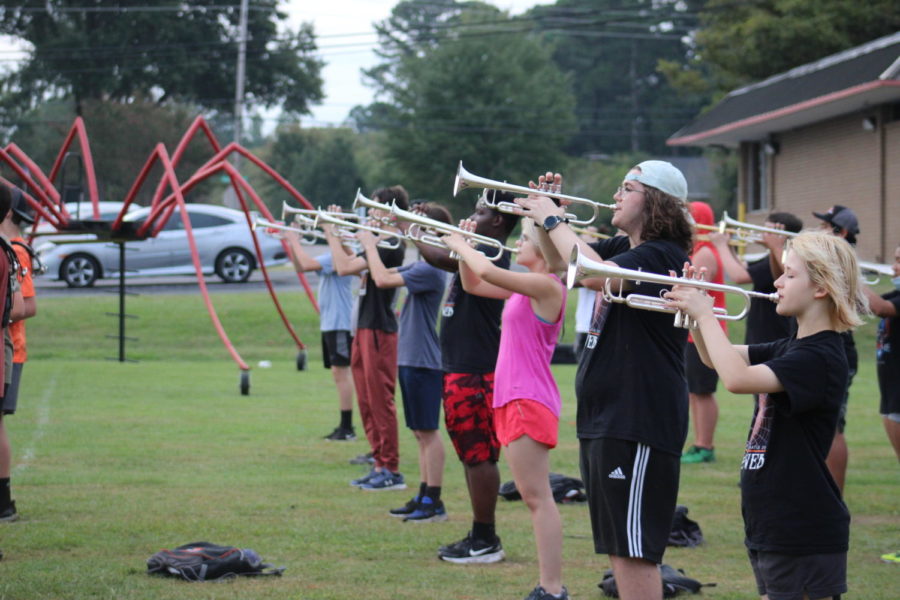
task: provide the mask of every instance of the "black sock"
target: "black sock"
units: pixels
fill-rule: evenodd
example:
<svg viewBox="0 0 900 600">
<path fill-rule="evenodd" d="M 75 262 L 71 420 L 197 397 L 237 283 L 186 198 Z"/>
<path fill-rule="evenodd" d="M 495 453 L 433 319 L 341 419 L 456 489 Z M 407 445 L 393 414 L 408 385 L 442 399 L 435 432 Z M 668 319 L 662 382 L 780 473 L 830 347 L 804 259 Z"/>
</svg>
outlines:
<svg viewBox="0 0 900 600">
<path fill-rule="evenodd" d="M 352 430 L 352 410 L 340 410 L 340 428 L 348 430 Z"/>
<path fill-rule="evenodd" d="M 495 524 L 493 523 L 481 523 L 473 521 L 472 534 L 473 538 L 485 541 L 492 542 L 496 539 Z"/>
<path fill-rule="evenodd" d="M 10 478 L 0 478 L 0 507 L 4 507 L 8 506 L 11 502 L 11 497 Z"/>
<path fill-rule="evenodd" d="M 425 495 L 432 499 L 435 504 L 440 500 L 441 490 L 441 486 L 428 486 L 425 492 Z"/>
<path fill-rule="evenodd" d="M 417 497 L 420 498 L 424 497 L 426 494 L 427 487 L 427 483 L 425 482 L 420 482 L 419 492 Z"/>
</svg>

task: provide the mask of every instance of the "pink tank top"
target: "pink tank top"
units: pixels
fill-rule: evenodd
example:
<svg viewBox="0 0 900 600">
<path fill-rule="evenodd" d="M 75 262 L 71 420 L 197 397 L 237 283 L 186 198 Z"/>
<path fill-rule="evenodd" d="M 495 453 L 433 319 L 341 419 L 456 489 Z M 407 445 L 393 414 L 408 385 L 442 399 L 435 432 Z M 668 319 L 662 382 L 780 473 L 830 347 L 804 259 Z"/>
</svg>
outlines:
<svg viewBox="0 0 900 600">
<path fill-rule="evenodd" d="M 555 323 L 548 323 L 540 319 L 533 311 L 530 298 L 515 292 L 506 302 L 502 315 L 501 338 L 495 373 L 493 407 L 500 407 L 515 399 L 528 399 L 536 401 L 547 407 L 554 415 L 559 416 L 561 404 L 559 391 L 550 369 L 550 363 L 562 324 L 566 303 L 567 291 L 557 275 L 550 275 L 559 282 L 563 290 L 562 306 Z"/>
</svg>

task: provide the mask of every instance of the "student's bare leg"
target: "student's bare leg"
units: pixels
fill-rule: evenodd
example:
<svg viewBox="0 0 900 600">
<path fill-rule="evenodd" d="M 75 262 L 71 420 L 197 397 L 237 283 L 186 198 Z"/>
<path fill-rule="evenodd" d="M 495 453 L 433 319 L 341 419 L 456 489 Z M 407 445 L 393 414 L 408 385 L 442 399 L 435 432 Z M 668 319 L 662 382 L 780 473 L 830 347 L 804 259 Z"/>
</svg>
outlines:
<svg viewBox="0 0 900 600">
<path fill-rule="evenodd" d="M 0 479 L 9 478 L 11 473 L 11 449 L 8 436 L 5 427 L 5 422 L 1 413 L 0 416 Z"/>
<path fill-rule="evenodd" d="M 662 600 L 662 582 L 659 570 L 656 564 L 643 559 L 610 555 L 610 559 L 619 595 L 622 600 Z"/>
<path fill-rule="evenodd" d="M 441 487 L 445 462 L 445 451 L 438 430 L 416 430 L 415 434 L 419 445 L 419 462 L 421 478 L 420 480 L 426 482 L 429 487 Z"/>
<path fill-rule="evenodd" d="M 549 483 L 549 451 L 547 447 L 527 436 L 522 436 L 509 444 L 506 450 L 506 456 L 517 488 L 530 511 L 538 557 L 540 576 L 540 585 L 548 592 L 554 595 L 560 594 L 562 590 L 561 560 L 562 544 L 561 519 Z"/>
<path fill-rule="evenodd" d="M 332 376 L 338 392 L 339 402 L 339 407 L 341 411 L 352 410 L 353 406 L 354 390 L 354 385 L 350 367 L 336 366 L 331 367 Z"/>
<path fill-rule="evenodd" d="M 900 461 L 900 422 L 895 421 L 886 416 L 883 416 L 883 420 L 885 431 L 899 461 Z"/>
<path fill-rule="evenodd" d="M 826 460 L 827 466 L 841 493 L 843 493 L 848 461 L 848 449 L 846 439 L 844 433 L 836 433 Z"/>
<path fill-rule="evenodd" d="M 719 411 L 716 399 L 714 394 L 699 394 L 689 393 L 690 410 L 694 429 L 694 445 L 699 447 L 711 449 L 714 447 L 714 435 L 718 419 Z"/>
<path fill-rule="evenodd" d="M 475 465 L 464 465 L 467 483 L 473 514 L 473 520 L 478 523 L 493 524 L 495 520 L 495 512 L 500 482 L 499 470 L 496 463 L 490 461 L 486 461 Z"/>
</svg>

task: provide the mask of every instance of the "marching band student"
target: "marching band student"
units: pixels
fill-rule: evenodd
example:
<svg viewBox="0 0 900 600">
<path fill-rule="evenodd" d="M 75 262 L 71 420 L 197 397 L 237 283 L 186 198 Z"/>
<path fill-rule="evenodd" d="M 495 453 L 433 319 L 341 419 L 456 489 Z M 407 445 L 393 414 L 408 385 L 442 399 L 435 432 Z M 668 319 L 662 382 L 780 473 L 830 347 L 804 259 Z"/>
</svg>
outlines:
<svg viewBox="0 0 900 600">
<path fill-rule="evenodd" d="M 331 253 L 327 252 L 316 257 L 310 256 L 303 248 L 296 232 L 285 231 L 282 236 L 288 244 L 291 260 L 296 270 L 301 273 L 315 271 L 319 275 L 318 298 L 320 309 L 320 326 L 323 362 L 326 369 L 330 369 L 338 393 L 340 416 L 339 425 L 324 439 L 332 441 L 350 441 L 357 438 L 352 423 L 352 413 L 354 386 L 350 367 L 352 339 L 351 321 L 353 305 L 353 275 L 339 276 L 334 267 Z"/>
<path fill-rule="evenodd" d="M 5 425 L 5 415 L 15 414 L 16 406 L 8 392 L 12 377 L 13 348 L 7 342 L 9 321 L 24 318 L 24 305 L 20 291 L 11 292 L 9 288 L 11 282 L 10 270 L 14 267 L 3 250 L 0 254 L 0 316 L 0 339 L 3 339 L 4 357 L 0 361 L 0 522 L 11 522 L 19 518 L 14 501 L 11 497 L 10 481 L 11 469 L 11 448 Z M 0 184 L 0 221 L 5 221 L 12 207 L 12 191 L 7 185 Z M 6 301 L 12 295 L 12 304 L 8 315 L 5 307 Z"/>
<path fill-rule="evenodd" d="M 687 331 L 672 326 L 672 315 L 628 307 L 598 294 L 590 332 L 576 374 L 577 426 L 581 457 L 581 474 L 586 486 L 596 553 L 609 555 L 621 598 L 625 600 L 662 599 L 662 585 L 659 569 L 671 528 L 679 483 L 680 459 L 687 432 L 688 400 L 684 372 L 684 353 Z M 544 230 L 539 235 L 543 255 L 554 270 L 564 267 L 576 245 L 590 259 L 609 262 L 620 267 L 668 275 L 671 270 L 680 270 L 687 259 L 693 234 L 686 207 L 687 184 L 682 173 L 667 161 L 645 161 L 629 170 L 616 192 L 612 225 L 626 234 L 587 245 L 565 223 L 564 210 L 536 188 L 535 195 L 515 200 Z M 561 186 L 562 176 L 547 172 L 532 187 L 547 189 Z M 602 291 L 607 280 L 587 277 L 581 284 Z M 641 293 L 654 294 L 664 288 L 656 284 L 640 283 Z M 618 281 L 609 284 L 627 292 L 634 282 Z"/>
<path fill-rule="evenodd" d="M 747 264 L 743 263 L 734 253 L 729 245 L 730 233 L 709 232 L 709 239 L 719 251 L 725 273 L 732 282 L 739 284 L 752 284 L 752 291 L 769 294 L 775 292 L 774 280 L 782 274 L 781 258 L 787 236 L 770 233 L 763 233 L 759 242 L 769 251 L 765 257 Z M 745 344 L 749 344 L 773 341 L 789 336 L 797 329 L 794 318 L 782 316 L 777 313 L 775 304 L 765 299 L 752 298 L 746 321 Z M 776 212 L 768 215 L 764 225 L 772 229 L 781 227 L 787 232 L 800 233 L 804 223 L 792 213 Z"/>
<path fill-rule="evenodd" d="M 354 255 L 351 250 L 343 246 L 333 227 L 324 228 L 334 262 L 334 267 L 339 275 L 362 274 L 359 295 L 357 326 L 351 349 L 351 367 L 361 419 L 374 457 L 374 466 L 367 475 L 350 481 L 352 485 L 370 490 L 406 489 L 406 484 L 399 470 L 399 451 L 396 409 L 394 400 L 397 365 L 397 320 L 392 307 L 396 290 L 392 288 L 379 289 L 372 278 L 362 273 L 369 268 L 365 257 Z M 383 188 L 373 193 L 373 199 L 383 204 L 390 204 L 393 200 L 404 210 L 408 205 L 408 194 L 401 185 Z M 403 263 L 405 248 L 401 243 L 396 249 L 376 248 L 383 264 L 388 268 L 399 267 Z M 377 219 L 386 216 L 376 209 L 370 209 L 370 216 Z M 341 211 L 339 206 L 331 206 L 328 211 Z"/>
<path fill-rule="evenodd" d="M 846 419 L 850 388 L 858 369 L 858 353 L 852 331 L 847 330 L 841 334 L 843 341 L 850 371 L 833 442 L 826 462 L 839 488 L 843 492 L 849 456 L 849 451 L 845 435 Z M 821 220 L 820 228 L 846 240 L 851 246 L 855 247 L 857 240 L 856 236 L 860 233 L 857 216 L 852 210 L 840 205 L 834 205 L 823 213 L 812 212 L 814 216 Z"/>
<path fill-rule="evenodd" d="M 689 395 L 689 409 L 694 435 L 694 443 L 681 457 L 682 464 L 702 463 L 715 461 L 714 437 L 719 411 L 715 393 L 718 383 L 718 377 L 713 369 L 708 368 L 701 362 L 692 339 L 689 335 L 685 353 L 685 364 Z M 695 240 L 690 259 L 695 268 L 705 268 L 710 281 L 721 284 L 724 280 L 723 262 L 718 249 L 709 241 Z M 704 202 L 695 201 L 688 204 L 695 224 L 712 226 L 715 222 L 711 206 Z M 726 308 L 725 292 L 714 291 L 709 293 L 715 300 L 715 307 Z M 720 321 L 723 329 L 727 334 L 726 321 Z"/>
<path fill-rule="evenodd" d="M 507 300 L 502 316 L 501 339 L 495 374 L 493 403 L 494 421 L 499 442 L 504 447 L 517 489 L 530 510 L 538 555 L 540 581 L 525 600 L 549 600 L 568 599 L 561 577 L 562 534 L 560 516 L 549 483 L 549 450 L 556 446 L 561 398 L 550 368 L 550 362 L 563 321 L 567 293 L 565 285 L 556 273 L 551 273 L 535 240 L 533 220 L 528 219 L 523 222 L 523 232 L 518 244 L 517 263 L 527 268 L 528 273 L 514 272 L 497 266 L 469 245 L 459 233 L 443 237 L 449 248 L 460 256 L 460 275 L 465 291 L 479 296 Z M 461 227 L 469 231 L 474 229 L 473 221 L 464 221 Z"/>
<path fill-rule="evenodd" d="M 420 484 L 417 495 L 403 506 L 389 511 L 392 516 L 401 517 L 407 522 L 437 522 L 447 520 L 447 513 L 440 496 L 445 462 L 445 450 L 438 431 L 442 396 L 442 384 L 441 357 L 436 325 L 441 302 L 446 285 L 446 273 L 422 260 L 394 269 L 386 269 L 376 248 L 377 240 L 369 231 L 361 231 L 356 235 L 364 247 L 369 269 L 369 276 L 380 289 L 406 287 L 408 293 L 400 315 L 398 353 L 399 379 L 402 395 L 406 425 L 413 433 L 417 441 Z M 427 203 L 418 205 L 417 210 L 429 218 L 449 224 L 452 217 L 447 209 L 439 205 Z"/>
<path fill-rule="evenodd" d="M 791 240 L 783 272 L 775 283 L 778 294 L 777 313 L 796 317 L 798 328 L 795 336 L 766 344 L 732 347 L 712 312 L 712 299 L 693 287 L 677 286 L 666 295 L 671 305 L 687 313 L 696 323 L 693 337 L 704 363 L 715 368 L 727 389 L 733 393 L 758 393 L 741 470 L 742 509 L 748 552 L 760 596 L 770 600 L 834 598 L 846 592 L 846 569 L 850 516 L 826 463 L 850 372 L 840 333 L 862 324 L 859 314 L 867 311 L 855 253 L 846 241 L 822 232 L 806 232 Z"/>
<path fill-rule="evenodd" d="M 447 431 L 459 459 L 463 465 L 473 516 L 472 529 L 459 541 L 440 547 L 438 553 L 440 559 L 457 564 L 491 563 L 503 560 L 505 555 L 494 523 L 500 480 L 497 464 L 500 446 L 495 431 L 492 410 L 495 367 L 500 339 L 500 324 L 503 307 L 502 300 L 471 295 L 464 290 L 459 279 L 459 261 L 450 257 L 450 251 L 417 242 L 420 253 L 430 264 L 454 273 L 443 305 L 440 336 L 443 374 L 443 404 Z M 504 243 L 519 220 L 518 216 L 496 210 L 480 200 L 470 218 L 476 223 L 475 232 Z M 510 254 L 505 252 L 495 263 L 500 268 L 509 268 Z M 513 200 L 512 194 L 498 192 L 493 195 L 496 202 Z"/>
<path fill-rule="evenodd" d="M 876 295 L 869 287 L 864 287 L 872 312 L 881 318 L 877 331 L 876 348 L 877 371 L 881 398 L 880 409 L 886 433 L 899 461 L 900 459 L 900 245 L 895 250 L 893 266 L 894 278 L 892 279 L 895 289 L 881 296 Z"/>
</svg>

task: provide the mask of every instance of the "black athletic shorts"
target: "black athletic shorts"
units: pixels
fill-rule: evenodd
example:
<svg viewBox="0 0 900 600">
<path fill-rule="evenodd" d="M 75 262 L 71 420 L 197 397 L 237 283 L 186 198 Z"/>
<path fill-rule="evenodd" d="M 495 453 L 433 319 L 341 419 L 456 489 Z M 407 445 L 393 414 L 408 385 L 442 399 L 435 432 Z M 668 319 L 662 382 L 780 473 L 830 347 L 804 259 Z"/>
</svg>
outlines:
<svg viewBox="0 0 900 600">
<path fill-rule="evenodd" d="M 14 414 L 17 408 L 17 399 L 20 381 L 24 363 L 12 363 L 12 372 L 7 375 L 8 383 L 5 389 L 5 393 L 0 400 L 0 412 L 7 415 Z"/>
<path fill-rule="evenodd" d="M 847 553 L 842 553 L 807 555 L 789 555 L 771 552 L 748 550 L 748 553 L 760 596 L 767 595 L 770 600 L 802 600 L 806 597 L 811 599 L 834 598 L 846 592 Z"/>
<path fill-rule="evenodd" d="M 657 564 L 661 563 L 669 536 L 677 498 L 680 470 L 680 456 L 652 449 L 646 445 L 635 442 L 608 438 L 580 439 L 581 474 L 587 492 L 595 549 L 598 554 L 607 554 L 623 557 L 641 558 Z"/>
<path fill-rule="evenodd" d="M 352 338 L 350 331 L 343 330 L 321 331 L 322 352 L 324 367 L 329 370 L 332 366 L 339 367 L 350 367 Z"/>
<path fill-rule="evenodd" d="M 716 371 L 708 367 L 703 363 L 695 346 L 693 343 L 687 343 L 685 350 L 685 369 L 689 392 L 695 394 L 701 394 L 705 395 L 715 393 L 719 379 Z"/>
</svg>

